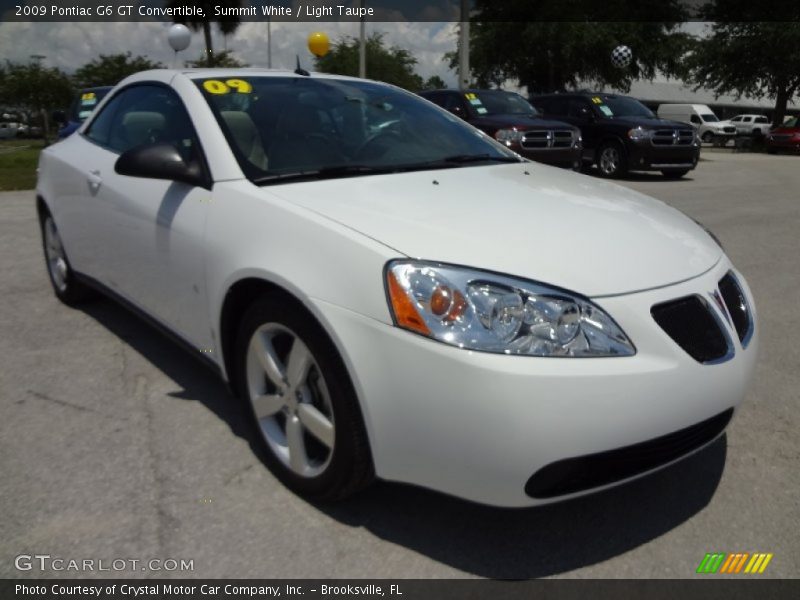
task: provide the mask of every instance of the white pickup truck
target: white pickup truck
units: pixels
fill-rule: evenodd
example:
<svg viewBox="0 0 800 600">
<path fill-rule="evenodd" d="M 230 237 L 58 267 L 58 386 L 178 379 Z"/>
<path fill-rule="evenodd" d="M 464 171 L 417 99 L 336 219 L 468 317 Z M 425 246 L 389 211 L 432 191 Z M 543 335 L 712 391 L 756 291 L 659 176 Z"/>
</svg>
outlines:
<svg viewBox="0 0 800 600">
<path fill-rule="evenodd" d="M 766 135 L 770 129 L 770 123 L 768 118 L 764 115 L 750 114 L 741 114 L 729 120 L 736 128 L 737 135 Z"/>
</svg>

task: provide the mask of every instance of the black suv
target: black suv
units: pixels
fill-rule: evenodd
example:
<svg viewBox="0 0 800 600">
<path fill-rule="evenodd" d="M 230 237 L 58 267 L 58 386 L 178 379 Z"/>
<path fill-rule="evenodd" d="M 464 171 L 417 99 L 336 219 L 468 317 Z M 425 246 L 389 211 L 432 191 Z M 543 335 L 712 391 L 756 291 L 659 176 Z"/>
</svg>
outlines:
<svg viewBox="0 0 800 600">
<path fill-rule="evenodd" d="M 619 177 L 630 171 L 647 171 L 660 170 L 667 178 L 680 178 L 696 167 L 700 151 L 700 143 L 692 126 L 674 121 L 660 120 L 638 100 L 624 96 L 612 94 L 581 92 L 539 96 L 531 99 L 534 104 L 547 117 L 558 118 L 579 127 L 582 133 L 584 150 L 583 159 L 587 165 L 596 164 L 601 174 L 607 177 Z"/>
<path fill-rule="evenodd" d="M 421 92 L 421 96 L 460 117 L 526 158 L 551 165 L 571 168 L 580 170 L 582 149 L 579 129 L 561 121 L 547 121 L 541 118 L 533 106 L 520 95 L 500 90 L 469 89 L 461 91 L 453 90 L 440 90 Z"/>
</svg>

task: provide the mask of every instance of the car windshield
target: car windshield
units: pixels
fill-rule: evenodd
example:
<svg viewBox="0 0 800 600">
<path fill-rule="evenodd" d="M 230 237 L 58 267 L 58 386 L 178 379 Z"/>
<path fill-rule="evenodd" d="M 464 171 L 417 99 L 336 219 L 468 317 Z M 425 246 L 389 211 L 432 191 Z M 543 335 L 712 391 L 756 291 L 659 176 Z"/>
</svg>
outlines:
<svg viewBox="0 0 800 600">
<path fill-rule="evenodd" d="M 518 157 L 460 119 L 403 90 L 374 82 L 314 77 L 242 77 L 238 78 L 204 79 L 194 81 L 208 102 L 246 176 L 256 184 L 309 179 L 319 179 L 520 161 Z"/>
<path fill-rule="evenodd" d="M 603 96 L 597 99 L 602 101 L 598 103 L 593 97 L 593 103 L 597 105 L 604 115 L 608 117 L 634 117 L 655 118 L 655 115 L 645 106 L 640 102 L 632 98 L 619 96 Z"/>
<path fill-rule="evenodd" d="M 783 124 L 782 127 L 789 128 L 795 128 L 800 127 L 800 118 L 796 117 L 795 117 L 787 119 Z"/>
<path fill-rule="evenodd" d="M 714 114 L 710 113 L 705 113 L 700 115 L 700 116 L 704 122 L 718 122 L 719 120 Z"/>
<path fill-rule="evenodd" d="M 521 96 L 517 94 L 498 90 L 485 90 L 466 93 L 467 100 L 470 104 L 473 111 L 480 115 L 494 115 L 507 114 L 514 115 L 537 116 L 537 112 L 535 108 Z"/>
<path fill-rule="evenodd" d="M 70 120 L 81 123 L 86 120 L 103 98 L 107 95 L 111 88 L 105 89 L 94 89 L 82 90 L 74 101 L 70 110 Z"/>
</svg>

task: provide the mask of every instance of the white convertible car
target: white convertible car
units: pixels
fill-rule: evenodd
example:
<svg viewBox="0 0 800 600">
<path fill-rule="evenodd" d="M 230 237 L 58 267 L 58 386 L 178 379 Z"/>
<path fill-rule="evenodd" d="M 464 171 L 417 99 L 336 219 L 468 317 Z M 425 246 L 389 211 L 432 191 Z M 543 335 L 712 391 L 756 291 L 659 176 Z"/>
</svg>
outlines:
<svg viewBox="0 0 800 600">
<path fill-rule="evenodd" d="M 76 134 L 42 152 L 36 197 L 49 273 L 56 296 L 70 305 L 101 289 L 172 333 L 218 370 L 249 407 L 270 468 L 291 490 L 320 500 L 346 497 L 377 477 L 422 485 L 475 501 L 502 506 L 535 505 L 602 489 L 653 471 L 693 453 L 721 435 L 742 400 L 757 359 L 757 325 L 751 292 L 716 240 L 696 222 L 658 201 L 616 185 L 527 161 L 449 113 L 412 94 L 381 83 L 336 76 L 248 69 L 142 72 L 119 83 Z"/>
</svg>

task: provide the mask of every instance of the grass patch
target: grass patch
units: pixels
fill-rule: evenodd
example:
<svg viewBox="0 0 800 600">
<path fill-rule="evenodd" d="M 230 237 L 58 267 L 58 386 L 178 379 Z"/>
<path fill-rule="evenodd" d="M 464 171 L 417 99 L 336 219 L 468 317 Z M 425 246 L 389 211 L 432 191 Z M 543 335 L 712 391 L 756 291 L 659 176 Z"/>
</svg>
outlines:
<svg viewBox="0 0 800 600">
<path fill-rule="evenodd" d="M 41 140 L 5 140 L 0 143 L 0 191 L 25 190 L 35 188 L 36 180 L 36 169 L 40 152 L 44 148 Z"/>
</svg>

